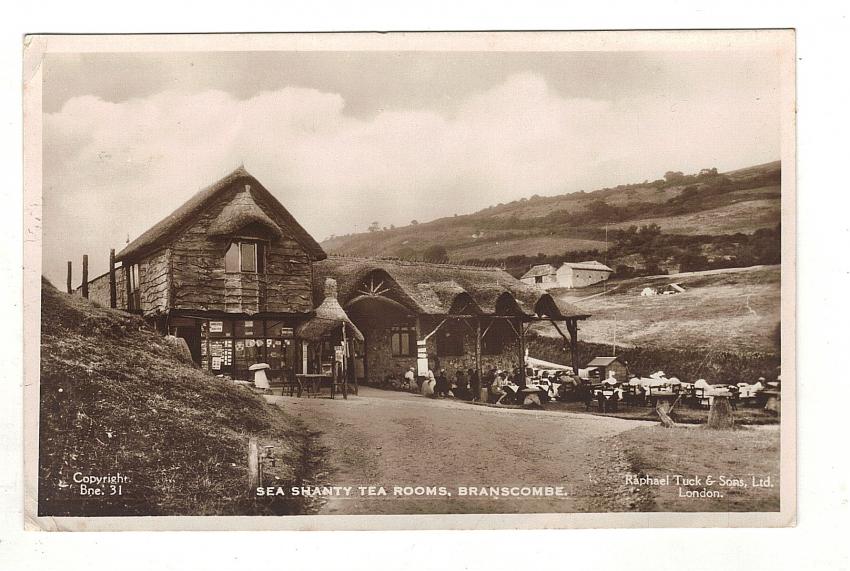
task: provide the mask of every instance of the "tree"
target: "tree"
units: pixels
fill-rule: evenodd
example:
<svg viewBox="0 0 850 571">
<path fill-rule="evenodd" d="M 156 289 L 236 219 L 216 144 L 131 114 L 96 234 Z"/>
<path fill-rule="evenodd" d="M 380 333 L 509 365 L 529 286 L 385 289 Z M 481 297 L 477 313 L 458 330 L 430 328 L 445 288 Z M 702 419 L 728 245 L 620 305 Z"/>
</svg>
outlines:
<svg viewBox="0 0 850 571">
<path fill-rule="evenodd" d="M 419 224 L 418 220 L 414 219 L 412 221 L 411 219 L 410 225 L 412 225 L 414 226 Z"/>
<path fill-rule="evenodd" d="M 380 230 L 380 225 L 378 221 L 373 221 L 368 228 L 368 232 L 372 233 L 376 232 Z"/>
<path fill-rule="evenodd" d="M 679 171 L 668 171 L 664 174 L 664 178 L 666 182 L 671 182 L 682 179 L 684 176 L 683 172 Z"/>
<path fill-rule="evenodd" d="M 430 262 L 437 262 L 444 261 L 448 259 L 448 253 L 445 247 L 441 245 L 431 245 L 424 251 L 423 256 L 424 260 Z"/>
</svg>

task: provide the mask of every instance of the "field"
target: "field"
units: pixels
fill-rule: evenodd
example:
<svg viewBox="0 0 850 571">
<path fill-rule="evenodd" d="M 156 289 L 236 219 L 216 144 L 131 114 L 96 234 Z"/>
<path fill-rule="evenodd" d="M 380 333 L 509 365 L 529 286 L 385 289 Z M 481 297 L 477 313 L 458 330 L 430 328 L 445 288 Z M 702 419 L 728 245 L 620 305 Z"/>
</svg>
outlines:
<svg viewBox="0 0 850 571">
<path fill-rule="evenodd" d="M 611 228 L 626 228 L 632 225 L 656 224 L 666 233 L 693 235 L 712 235 L 741 233 L 750 233 L 758 229 L 774 227 L 780 217 L 779 186 L 756 190 L 772 191 L 776 195 L 768 198 L 757 198 L 756 193 L 748 199 L 694 213 L 654 218 L 639 219 L 612 225 Z"/>
<path fill-rule="evenodd" d="M 261 446 L 272 445 L 279 460 L 273 475 L 283 481 L 301 481 L 310 468 L 309 435 L 298 420 L 268 404 L 250 390 L 199 371 L 178 350 L 145 326 L 140 318 L 123 312 L 103 308 L 81 298 L 63 294 L 44 280 L 42 296 L 42 355 L 40 384 L 39 515 L 213 515 L 301 513 L 305 506 L 289 498 L 279 502 L 253 503 L 247 492 L 247 438 L 256 436 Z M 81 495 L 81 486 L 73 480 L 75 472 L 85 475 L 121 474 L 128 478 L 119 494 L 96 497 Z"/>
<path fill-rule="evenodd" d="M 395 257 L 421 260 L 430 246 L 441 246 L 445 248 L 449 260 L 503 260 L 512 256 L 557 256 L 570 258 L 570 254 L 605 249 L 605 225 L 609 230 L 657 223 L 665 234 L 718 237 L 741 233 L 749 235 L 760 229 L 774 228 L 779 222 L 781 195 L 780 181 L 781 167 L 779 161 L 726 173 L 719 187 L 711 188 L 708 179 L 684 178 L 681 183 L 654 181 L 584 192 L 530 197 L 489 206 L 473 213 L 456 215 L 399 227 L 382 227 L 378 223 L 371 231 L 330 237 L 321 246 L 330 254 Z"/>
<path fill-rule="evenodd" d="M 776 353 L 775 334 L 780 318 L 780 266 L 756 266 L 748 268 L 737 268 L 630 279 L 579 290 L 553 290 L 553 294 L 588 311 L 592 317 L 580 324 L 580 339 L 585 342 L 632 347 L 740 352 Z M 643 297 L 639 293 L 646 287 L 657 287 L 671 283 L 680 283 L 686 290 L 683 294 Z M 540 335 L 556 336 L 557 332 L 544 324 L 536 328 Z"/>
<path fill-rule="evenodd" d="M 677 427 L 669 429 L 658 426 L 647 426 L 624 432 L 615 437 L 635 474 L 657 478 L 678 475 L 700 479 L 679 487 L 673 478 L 671 485 L 639 485 L 637 490 L 650 500 L 641 507 L 647 511 L 673 512 L 682 511 L 778 511 L 780 507 L 779 495 L 780 439 L 779 430 L 774 428 L 759 429 L 711 430 L 701 427 Z M 699 492 L 703 490 L 718 492 L 721 497 L 682 497 L 689 492 Z M 721 485 L 722 476 L 730 485 Z M 764 488 L 753 484 L 758 484 L 767 484 Z"/>
</svg>

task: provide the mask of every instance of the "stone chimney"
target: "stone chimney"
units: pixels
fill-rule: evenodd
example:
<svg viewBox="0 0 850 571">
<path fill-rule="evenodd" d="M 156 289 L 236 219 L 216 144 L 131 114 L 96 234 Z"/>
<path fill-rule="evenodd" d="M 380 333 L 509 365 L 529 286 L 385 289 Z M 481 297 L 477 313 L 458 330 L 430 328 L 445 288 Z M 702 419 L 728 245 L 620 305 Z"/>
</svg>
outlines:
<svg viewBox="0 0 850 571">
<path fill-rule="evenodd" d="M 337 281 L 334 279 L 329 277 L 325 279 L 324 290 L 324 297 L 336 299 L 338 294 Z"/>
</svg>

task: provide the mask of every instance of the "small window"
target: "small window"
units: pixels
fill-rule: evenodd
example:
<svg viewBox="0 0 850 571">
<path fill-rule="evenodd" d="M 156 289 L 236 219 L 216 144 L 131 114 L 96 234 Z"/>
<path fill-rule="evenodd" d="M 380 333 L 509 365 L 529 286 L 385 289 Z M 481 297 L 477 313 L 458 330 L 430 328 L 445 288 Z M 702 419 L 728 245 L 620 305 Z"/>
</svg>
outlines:
<svg viewBox="0 0 850 571">
<path fill-rule="evenodd" d="M 393 357 L 409 357 L 414 355 L 416 345 L 415 340 L 415 328 L 407 326 L 396 326 L 391 329 L 391 349 Z"/>
<path fill-rule="evenodd" d="M 128 267 L 129 270 L 127 278 L 129 291 L 128 302 L 128 311 L 136 311 L 140 309 L 140 293 L 139 289 L 140 283 L 140 279 L 139 264 L 133 264 Z"/>
<path fill-rule="evenodd" d="M 264 250 L 261 243 L 251 242 L 232 242 L 225 255 L 225 271 L 229 273 L 264 273 Z"/>
<path fill-rule="evenodd" d="M 535 283 L 542 283 L 543 281 L 543 277 L 542 275 L 540 276 L 535 276 Z"/>
</svg>

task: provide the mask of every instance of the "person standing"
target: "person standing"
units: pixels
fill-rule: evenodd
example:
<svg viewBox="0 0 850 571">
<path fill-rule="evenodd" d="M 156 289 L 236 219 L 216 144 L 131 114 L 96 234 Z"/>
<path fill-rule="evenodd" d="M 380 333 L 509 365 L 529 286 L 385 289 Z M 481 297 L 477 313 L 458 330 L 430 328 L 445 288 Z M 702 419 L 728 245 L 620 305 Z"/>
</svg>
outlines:
<svg viewBox="0 0 850 571">
<path fill-rule="evenodd" d="M 476 369 L 470 368 L 468 371 L 470 381 L 472 401 L 476 401 L 480 400 L 481 386 L 481 382 L 480 378 Z"/>
<path fill-rule="evenodd" d="M 466 372 L 462 369 L 458 369 L 456 373 L 455 382 L 456 388 L 454 391 L 454 396 L 459 399 L 464 400 L 469 400 L 469 387 L 468 380 L 466 376 Z"/>
</svg>

